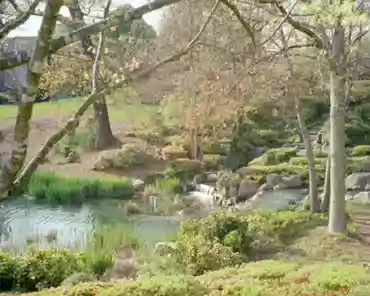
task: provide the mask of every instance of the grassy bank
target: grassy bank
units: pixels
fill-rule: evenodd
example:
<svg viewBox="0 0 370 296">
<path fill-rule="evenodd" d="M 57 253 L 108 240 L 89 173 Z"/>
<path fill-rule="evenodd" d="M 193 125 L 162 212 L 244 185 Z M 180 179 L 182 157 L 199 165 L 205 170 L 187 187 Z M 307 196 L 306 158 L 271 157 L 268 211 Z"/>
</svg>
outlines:
<svg viewBox="0 0 370 296">
<path fill-rule="evenodd" d="M 108 101 L 109 114 L 112 121 L 124 121 L 132 123 L 138 123 L 144 122 L 157 112 L 157 107 L 148 105 L 138 104 L 119 103 L 115 104 Z M 36 119 L 44 117 L 61 118 L 59 117 L 71 116 L 79 107 L 85 98 L 72 98 L 70 99 L 65 99 L 58 101 L 48 102 L 35 104 L 33 111 L 33 119 Z M 17 109 L 15 105 L 6 105 L 4 106 L 0 106 L 0 122 L 13 119 L 16 117 Z"/>
<path fill-rule="evenodd" d="M 133 186 L 131 180 L 123 179 L 118 181 L 114 180 L 95 180 L 73 179 L 63 178 L 51 173 L 36 173 L 31 179 L 28 185 L 22 189 L 23 192 L 31 196 L 37 200 L 42 201 L 59 204 L 80 204 L 87 200 L 103 198 L 124 199 L 128 199 L 133 196 Z"/>
</svg>

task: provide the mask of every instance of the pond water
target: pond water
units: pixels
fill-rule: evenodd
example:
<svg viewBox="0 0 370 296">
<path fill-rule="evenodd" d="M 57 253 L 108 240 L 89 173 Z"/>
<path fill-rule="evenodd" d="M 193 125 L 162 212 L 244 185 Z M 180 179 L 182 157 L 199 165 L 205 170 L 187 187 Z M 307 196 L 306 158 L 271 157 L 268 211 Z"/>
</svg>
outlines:
<svg viewBox="0 0 370 296">
<path fill-rule="evenodd" d="M 36 243 L 40 247 L 53 246 L 82 249 L 86 246 L 88 239 L 98 226 L 114 224 L 130 231 L 134 231 L 136 235 L 143 239 L 150 245 L 166 240 L 177 232 L 180 221 L 187 217 L 170 217 L 147 215 L 126 216 L 122 208 L 122 201 L 112 200 L 107 199 L 86 204 L 79 207 L 68 207 L 44 205 L 25 198 L 19 198 L 6 201 L 0 204 L 0 249 L 11 249 L 21 252 L 27 249 L 31 243 Z M 304 196 L 302 190 L 283 190 L 276 192 L 266 192 L 255 202 L 255 206 L 270 210 L 276 210 L 285 207 L 294 201 L 300 201 Z M 50 236 L 54 237 L 50 243 Z"/>
<path fill-rule="evenodd" d="M 23 198 L 6 201 L 0 204 L 0 249 L 10 249 L 20 251 L 24 251 L 32 243 L 36 243 L 40 247 L 46 247 L 51 245 L 61 247 L 83 249 L 86 245 L 88 239 L 96 227 L 103 225 L 115 225 L 131 231 L 150 244 L 165 240 L 170 236 L 176 233 L 179 224 L 179 220 L 167 217 L 144 215 L 131 216 L 129 217 L 125 215 L 121 206 L 122 201 L 112 200 L 104 200 L 86 204 L 79 207 L 64 207 L 60 206 L 52 207 L 49 205 L 40 204 Z M 53 241 L 49 242 L 52 235 Z"/>
</svg>

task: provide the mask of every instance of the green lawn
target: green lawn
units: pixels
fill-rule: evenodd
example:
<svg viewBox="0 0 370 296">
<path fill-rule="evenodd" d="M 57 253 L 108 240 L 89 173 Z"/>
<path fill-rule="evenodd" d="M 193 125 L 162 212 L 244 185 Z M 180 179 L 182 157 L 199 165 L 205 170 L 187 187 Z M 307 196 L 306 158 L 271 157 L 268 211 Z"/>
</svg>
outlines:
<svg viewBox="0 0 370 296">
<path fill-rule="evenodd" d="M 158 107 L 154 106 L 139 104 L 112 104 L 108 105 L 111 121 L 120 121 L 135 124 L 141 124 L 147 122 L 156 114 Z M 33 112 L 33 118 L 35 119 L 45 117 L 50 117 L 61 118 L 72 115 L 76 111 L 83 101 L 83 98 L 76 98 L 72 99 L 66 99 L 58 101 L 43 103 L 39 103 L 35 104 Z M 0 122 L 13 119 L 16 117 L 17 111 L 17 107 L 8 105 L 10 106 L 0 106 Z"/>
</svg>

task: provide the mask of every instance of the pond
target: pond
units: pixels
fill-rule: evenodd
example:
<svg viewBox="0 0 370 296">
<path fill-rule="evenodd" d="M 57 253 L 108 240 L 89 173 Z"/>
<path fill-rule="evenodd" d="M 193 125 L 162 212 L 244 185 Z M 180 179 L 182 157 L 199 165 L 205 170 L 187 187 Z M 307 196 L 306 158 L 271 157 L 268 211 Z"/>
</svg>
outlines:
<svg viewBox="0 0 370 296">
<path fill-rule="evenodd" d="M 179 221 L 169 217 L 146 215 L 126 216 L 121 206 L 122 201 L 112 200 L 103 200 L 90 203 L 78 207 L 52 206 L 38 203 L 24 198 L 19 198 L 6 201 L 0 204 L 0 249 L 9 249 L 16 250 L 20 252 L 25 250 L 31 244 L 36 242 L 39 247 L 53 246 L 80 249 L 84 249 L 89 237 L 97 226 L 114 224 L 128 231 L 134 231 L 136 235 L 143 239 L 149 244 L 153 244 L 166 239 L 177 232 Z M 53 241 L 50 242 L 49 236 L 53 236 Z"/>
<path fill-rule="evenodd" d="M 36 243 L 40 248 L 51 246 L 81 249 L 85 248 L 89 238 L 96 228 L 100 226 L 115 224 L 127 231 L 132 231 L 149 245 L 166 240 L 177 232 L 180 221 L 187 217 L 170 217 L 150 215 L 144 215 L 126 216 L 122 208 L 122 201 L 106 199 L 85 204 L 79 207 L 52 206 L 44 204 L 40 204 L 25 198 L 19 198 L 6 201 L 0 204 L 0 249 L 9 249 L 21 252 L 27 249 L 32 243 Z M 304 195 L 302 190 L 282 190 L 277 192 L 266 192 L 256 201 L 255 206 L 268 210 L 277 210 L 285 207 L 295 201 L 303 199 Z M 54 237 L 50 243 L 50 236 Z"/>
</svg>

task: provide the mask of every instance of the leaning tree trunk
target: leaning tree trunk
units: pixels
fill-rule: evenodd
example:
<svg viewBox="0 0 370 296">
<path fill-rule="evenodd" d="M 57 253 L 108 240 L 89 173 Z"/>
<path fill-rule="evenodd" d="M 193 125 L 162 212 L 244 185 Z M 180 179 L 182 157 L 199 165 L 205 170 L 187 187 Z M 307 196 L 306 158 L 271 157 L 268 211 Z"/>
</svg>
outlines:
<svg viewBox="0 0 370 296">
<path fill-rule="evenodd" d="M 63 3 L 61 0 L 57 0 L 53 1 L 48 1 L 46 6 L 44 15 L 39 32 L 35 50 L 30 61 L 28 69 L 27 87 L 23 89 L 21 99 L 18 106 L 18 111 L 14 131 L 14 140 L 11 157 L 4 166 L 2 165 L 0 177 L 0 199 L 3 199 L 12 194 L 13 188 L 13 183 L 24 164 L 26 158 L 28 146 L 29 127 L 36 95 L 40 79 L 43 71 L 44 63 L 49 51 L 50 42 L 56 25 L 58 13 Z"/>
<path fill-rule="evenodd" d="M 310 207 L 310 211 L 315 213 L 320 211 L 320 205 L 318 197 L 317 182 L 317 174 L 315 166 L 315 160 L 313 151 L 313 147 L 308 130 L 301 111 L 300 99 L 295 95 L 295 107 L 299 126 L 303 140 L 306 151 L 306 155 L 307 159 L 309 176 L 309 185 Z"/>
<path fill-rule="evenodd" d="M 346 165 L 344 124 L 345 122 L 345 88 L 344 54 L 345 30 L 341 25 L 337 25 L 335 29 L 332 41 L 332 63 L 330 71 L 330 144 L 330 199 L 329 220 L 328 231 L 331 233 L 346 233 L 347 228 L 345 208 L 345 187 L 344 183 L 345 177 L 345 165 Z"/>
<path fill-rule="evenodd" d="M 330 166 L 331 168 L 330 161 L 330 157 L 327 158 L 326 164 L 325 175 L 324 188 L 321 201 L 321 211 L 325 213 L 326 213 L 329 211 L 330 199 Z"/>
<path fill-rule="evenodd" d="M 111 127 L 108 110 L 105 98 L 104 96 L 100 96 L 102 97 L 93 104 L 94 111 L 95 125 L 95 135 L 94 150 L 103 150 L 111 147 L 116 145 L 118 141 L 113 134 Z"/>
<path fill-rule="evenodd" d="M 113 135 L 109 118 L 108 108 L 107 108 L 105 96 L 101 95 L 99 99 L 94 102 L 93 106 L 94 110 L 95 126 L 95 138 L 94 149 L 99 150 L 103 150 L 109 148 L 113 146 L 117 143 L 117 139 Z M 99 33 L 99 40 L 97 48 L 96 53 L 93 69 L 92 78 L 92 93 L 97 93 L 100 89 L 100 64 L 102 56 L 102 52 L 104 48 L 105 38 L 104 32 Z M 108 16 L 111 0 L 109 0 L 104 10 L 104 19 Z"/>
</svg>

